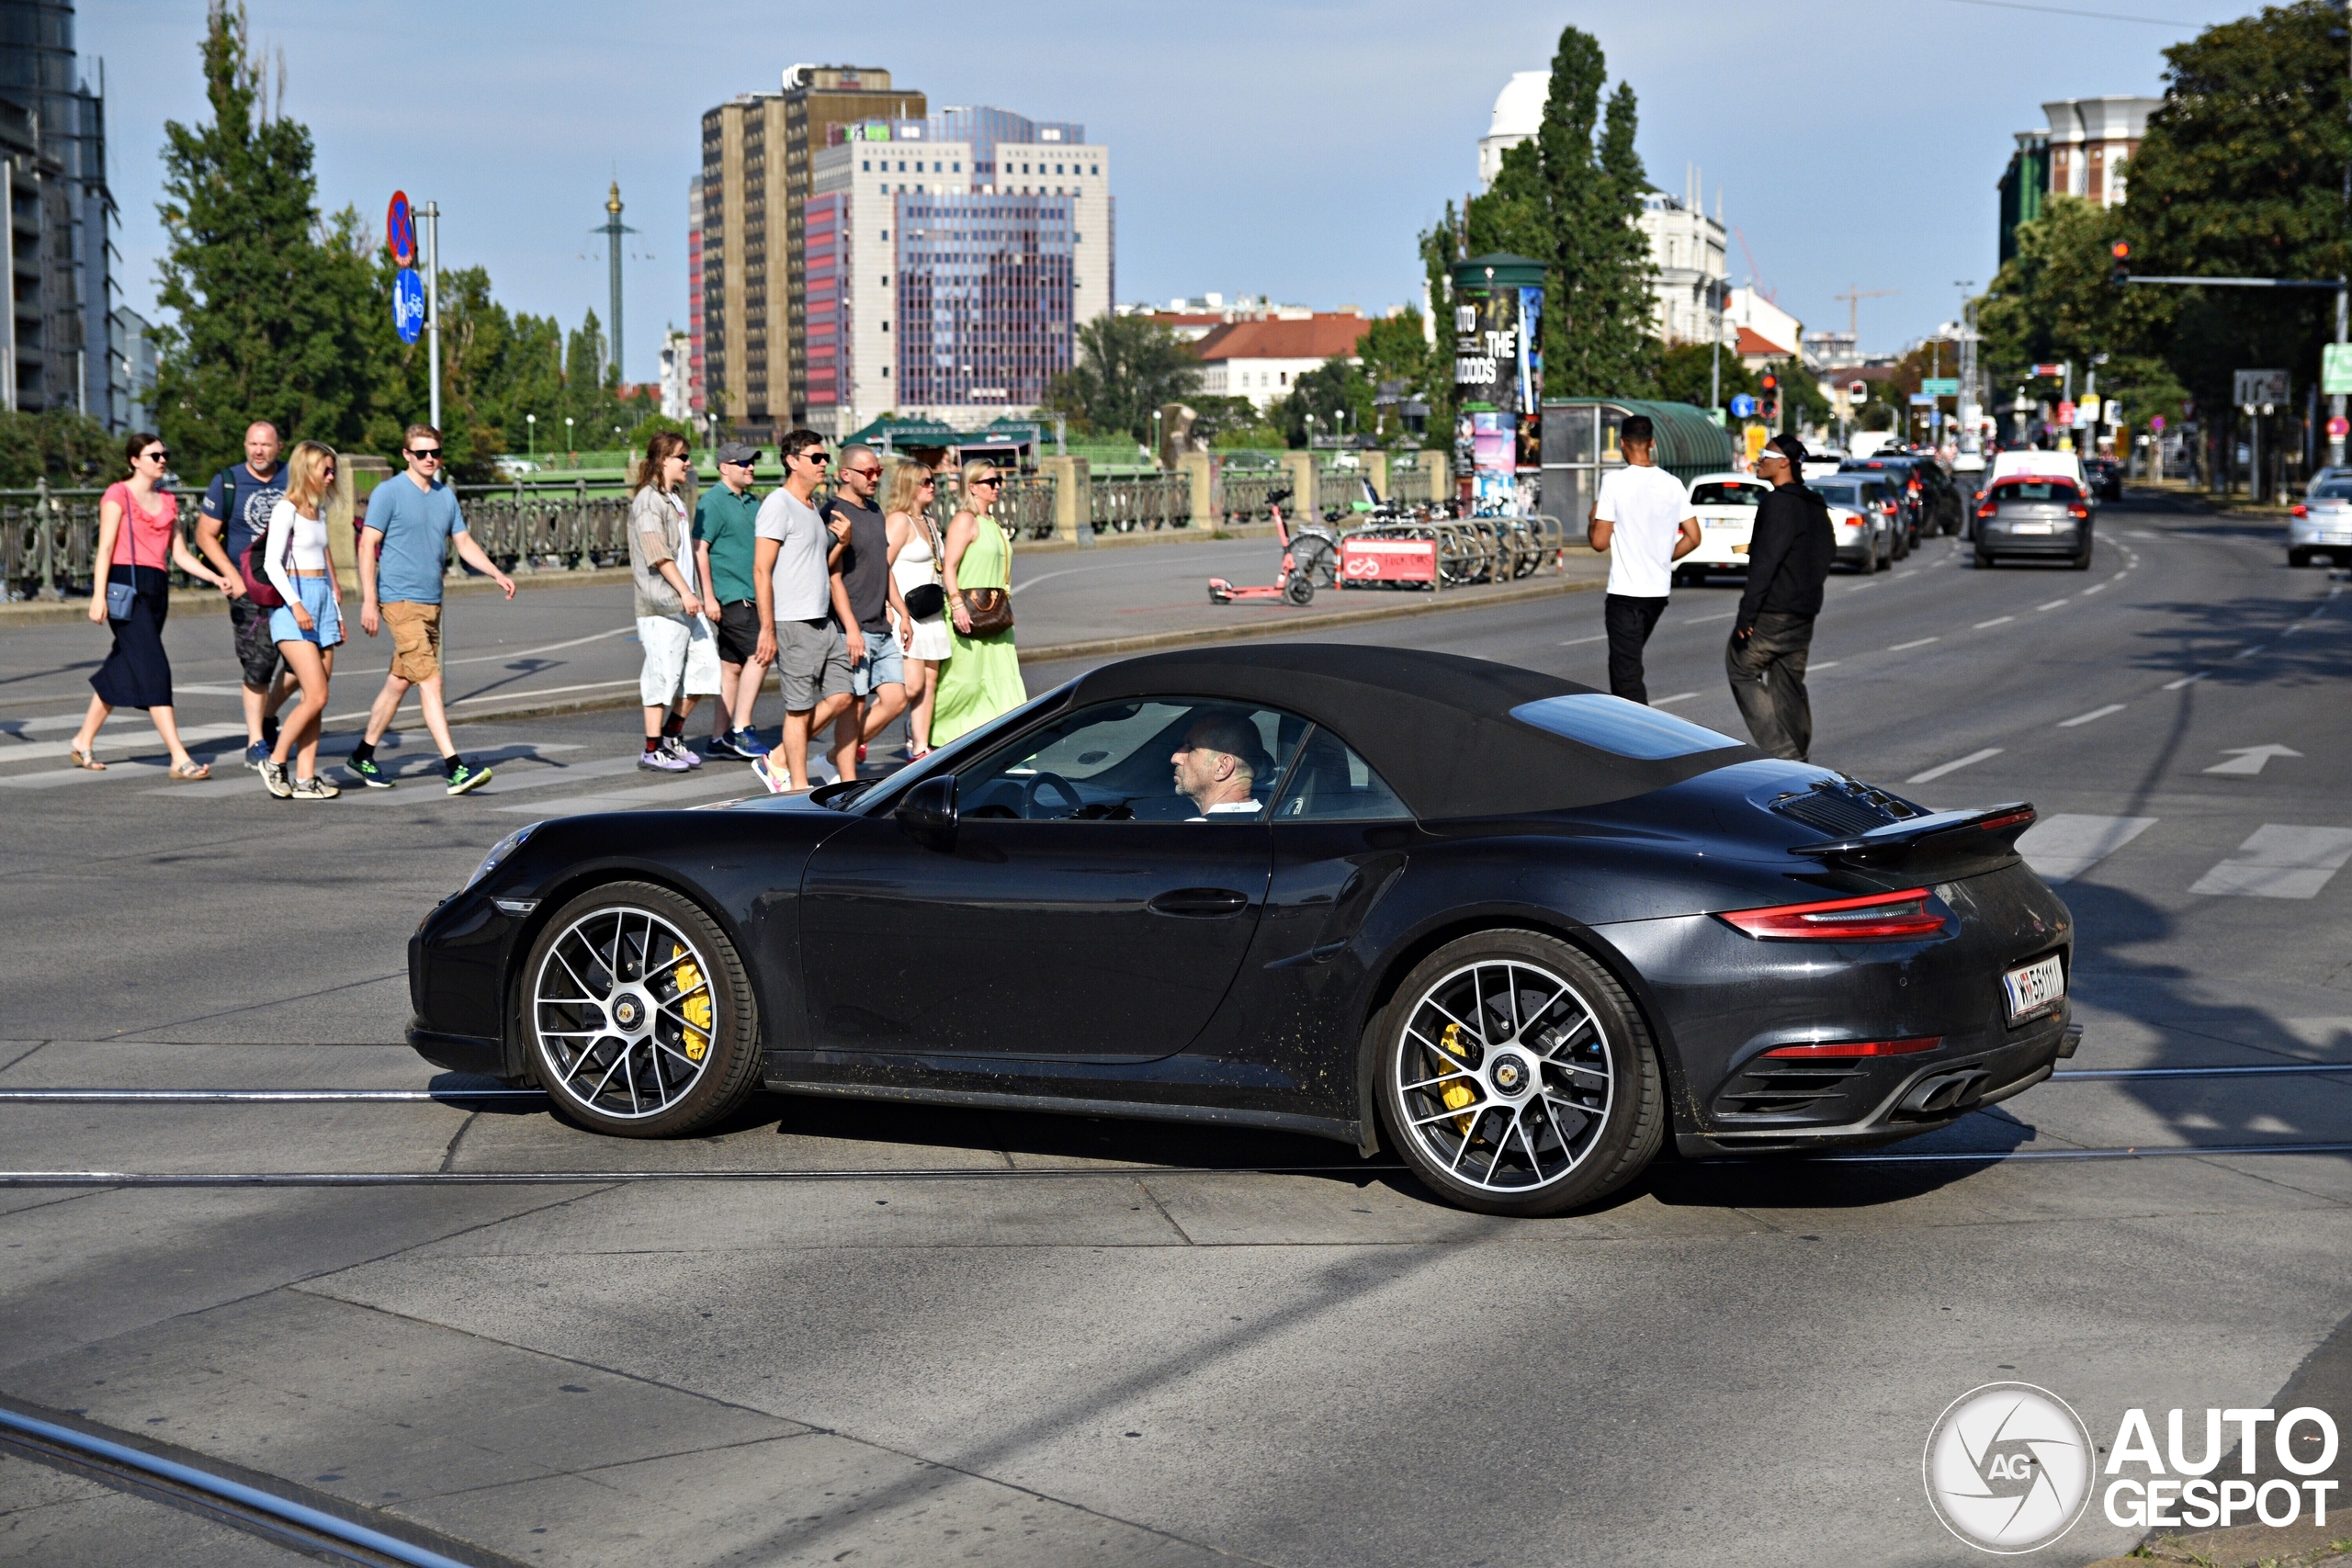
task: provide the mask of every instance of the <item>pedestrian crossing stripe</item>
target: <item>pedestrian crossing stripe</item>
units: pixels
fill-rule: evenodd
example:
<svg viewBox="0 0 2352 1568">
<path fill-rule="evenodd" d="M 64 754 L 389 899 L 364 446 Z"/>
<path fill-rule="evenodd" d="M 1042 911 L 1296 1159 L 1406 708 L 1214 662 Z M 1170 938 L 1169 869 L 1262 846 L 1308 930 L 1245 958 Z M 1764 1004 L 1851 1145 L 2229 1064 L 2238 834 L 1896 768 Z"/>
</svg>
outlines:
<svg viewBox="0 0 2352 1568">
<path fill-rule="evenodd" d="M 2041 818 L 2018 840 L 2018 848 L 2033 870 L 2054 886 L 2078 877 L 2154 826 L 2158 818 L 2081 814 L 2054 814 Z"/>
<path fill-rule="evenodd" d="M 2241 844 L 2233 856 L 2211 868 L 2189 890 L 2195 894 L 2310 899 L 2316 897 L 2335 873 L 2352 859 L 2352 829 L 2265 824 Z"/>
</svg>

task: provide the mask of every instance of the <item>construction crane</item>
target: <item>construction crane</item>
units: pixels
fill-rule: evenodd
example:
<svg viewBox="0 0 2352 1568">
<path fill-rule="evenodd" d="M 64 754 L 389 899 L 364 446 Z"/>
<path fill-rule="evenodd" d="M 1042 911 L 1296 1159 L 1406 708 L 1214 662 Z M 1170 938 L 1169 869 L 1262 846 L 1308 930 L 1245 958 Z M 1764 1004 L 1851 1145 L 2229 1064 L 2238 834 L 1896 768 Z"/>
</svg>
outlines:
<svg viewBox="0 0 2352 1568">
<path fill-rule="evenodd" d="M 1858 310 L 1860 299 L 1884 297 L 1899 294 L 1900 290 L 1889 289 L 1860 291 L 1857 285 L 1850 284 L 1848 292 L 1833 295 L 1833 299 L 1848 302 L 1849 306 L 1849 335 L 1855 339 L 1856 351 L 1859 352 L 1858 321 Z"/>
</svg>

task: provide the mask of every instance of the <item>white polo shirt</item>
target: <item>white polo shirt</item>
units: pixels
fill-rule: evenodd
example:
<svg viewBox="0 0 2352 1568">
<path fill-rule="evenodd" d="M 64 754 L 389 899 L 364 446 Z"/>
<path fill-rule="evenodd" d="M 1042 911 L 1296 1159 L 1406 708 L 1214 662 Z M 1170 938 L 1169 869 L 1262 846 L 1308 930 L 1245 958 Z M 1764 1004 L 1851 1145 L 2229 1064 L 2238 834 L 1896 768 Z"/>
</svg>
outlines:
<svg viewBox="0 0 2352 1568">
<path fill-rule="evenodd" d="M 1604 475 L 1594 515 L 1614 525 L 1609 550 L 1611 566 L 1606 592 L 1629 597 L 1665 598 L 1670 594 L 1672 552 L 1681 522 L 1693 514 L 1685 486 L 1661 467 L 1627 465 Z"/>
<path fill-rule="evenodd" d="M 815 508 L 780 487 L 763 500 L 755 519 L 755 536 L 781 542 L 773 574 L 774 615 L 778 622 L 809 622 L 828 616 L 831 611 L 827 558 L 831 536 Z"/>
</svg>

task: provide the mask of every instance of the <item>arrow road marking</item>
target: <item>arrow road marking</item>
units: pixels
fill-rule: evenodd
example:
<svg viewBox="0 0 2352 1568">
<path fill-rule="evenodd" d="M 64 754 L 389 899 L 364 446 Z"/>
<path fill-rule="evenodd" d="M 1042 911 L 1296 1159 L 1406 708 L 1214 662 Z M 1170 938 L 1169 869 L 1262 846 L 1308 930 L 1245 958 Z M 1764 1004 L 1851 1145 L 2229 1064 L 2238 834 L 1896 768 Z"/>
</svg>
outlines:
<svg viewBox="0 0 2352 1568">
<path fill-rule="evenodd" d="M 2267 761 L 2275 757 L 2301 758 L 2303 754 L 2282 745 L 2270 744 L 2262 746 L 2224 750 L 2224 754 L 2233 759 L 2204 769 L 2206 774 L 2257 775 L 2262 773 Z"/>
</svg>

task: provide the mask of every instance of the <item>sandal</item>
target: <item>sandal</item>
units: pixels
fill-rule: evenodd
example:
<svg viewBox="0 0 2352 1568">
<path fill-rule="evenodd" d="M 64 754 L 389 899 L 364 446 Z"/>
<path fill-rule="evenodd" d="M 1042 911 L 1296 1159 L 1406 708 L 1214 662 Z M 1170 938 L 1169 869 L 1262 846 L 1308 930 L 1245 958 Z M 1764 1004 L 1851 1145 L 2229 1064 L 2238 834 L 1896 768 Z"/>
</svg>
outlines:
<svg viewBox="0 0 2352 1568">
<path fill-rule="evenodd" d="M 94 750 L 85 750 L 73 748 L 69 745 L 69 757 L 73 765 L 78 768 L 92 771 L 106 771 L 107 765 L 96 760 Z"/>
<path fill-rule="evenodd" d="M 185 764 L 174 763 L 169 771 L 169 778 L 178 782 L 191 782 L 206 780 L 211 776 L 209 763 L 191 762 Z"/>
</svg>

